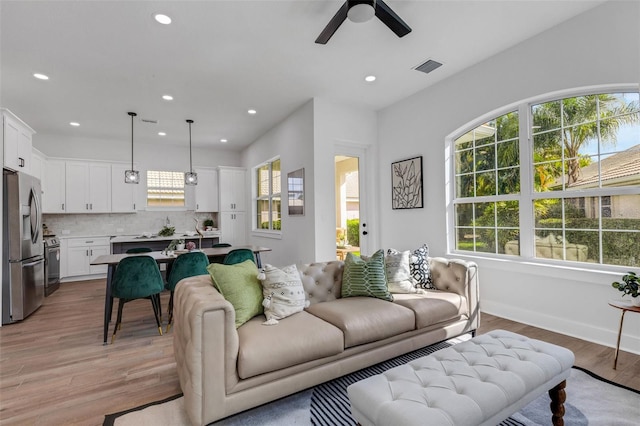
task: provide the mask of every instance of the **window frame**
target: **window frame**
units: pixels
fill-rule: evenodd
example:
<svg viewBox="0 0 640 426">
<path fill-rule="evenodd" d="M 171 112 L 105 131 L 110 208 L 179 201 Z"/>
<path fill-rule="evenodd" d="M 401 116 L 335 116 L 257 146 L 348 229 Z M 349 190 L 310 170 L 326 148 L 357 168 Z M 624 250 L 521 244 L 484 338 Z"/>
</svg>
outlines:
<svg viewBox="0 0 640 426">
<path fill-rule="evenodd" d="M 276 156 L 266 161 L 259 164 L 252 168 L 252 233 L 257 236 L 272 238 L 281 238 L 282 234 L 282 219 L 283 215 L 282 208 L 282 162 L 280 156 Z M 258 214 L 258 209 L 257 207 L 258 201 L 268 201 L 269 207 L 269 228 L 259 228 L 256 221 Z M 268 166 L 268 171 L 269 175 L 268 182 L 269 194 L 260 196 L 259 191 L 259 186 L 258 171 L 265 166 Z M 273 224 L 272 220 L 273 212 L 273 202 L 274 198 L 280 198 L 280 229 L 273 229 Z M 274 180 L 272 167 L 275 161 L 280 161 L 280 173 L 279 177 L 280 189 L 280 193 L 273 193 Z"/>
<path fill-rule="evenodd" d="M 489 259 L 531 265 L 543 265 L 615 272 L 625 271 L 630 267 L 611 264 L 582 262 L 541 258 L 535 256 L 534 240 L 535 236 L 535 215 L 532 202 L 539 199 L 556 198 L 564 199 L 582 197 L 586 198 L 622 195 L 640 195 L 640 188 L 628 187 L 613 187 L 591 188 L 577 191 L 564 189 L 546 192 L 537 192 L 534 187 L 533 164 L 532 105 L 573 97 L 595 95 L 603 93 L 640 92 L 640 84 L 624 84 L 622 85 L 603 85 L 568 89 L 549 93 L 521 100 L 491 111 L 460 127 L 445 138 L 445 167 L 447 203 L 446 213 L 448 253 L 470 258 Z M 461 198 L 456 197 L 456 159 L 455 140 L 481 125 L 513 111 L 519 113 L 520 185 L 520 192 L 516 194 Z M 519 202 L 520 255 L 516 256 L 496 253 L 462 250 L 456 249 L 456 205 L 462 203 L 476 203 L 502 201 L 514 200 Z M 604 254 L 600 251 L 598 255 L 601 263 Z"/>
<path fill-rule="evenodd" d="M 188 211 L 188 201 L 187 188 L 184 182 L 184 172 L 179 171 L 165 170 L 145 170 L 145 206 L 147 211 Z M 183 206 L 157 206 L 149 205 L 149 188 L 156 188 L 148 186 L 149 172 L 166 172 L 180 174 L 182 180 L 183 202 Z"/>
</svg>

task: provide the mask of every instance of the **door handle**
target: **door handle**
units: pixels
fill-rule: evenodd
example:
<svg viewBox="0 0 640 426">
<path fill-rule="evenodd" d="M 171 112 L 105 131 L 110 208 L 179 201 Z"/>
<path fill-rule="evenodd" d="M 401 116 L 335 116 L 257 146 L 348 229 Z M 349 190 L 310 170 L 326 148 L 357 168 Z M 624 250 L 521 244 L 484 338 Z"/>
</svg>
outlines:
<svg viewBox="0 0 640 426">
<path fill-rule="evenodd" d="M 63 207 L 60 209 L 64 211 L 65 209 L 65 205 L 63 202 L 62 205 L 61 206 Z"/>
<path fill-rule="evenodd" d="M 368 232 L 367 231 L 363 231 L 362 234 L 364 235 L 368 235 Z"/>
<path fill-rule="evenodd" d="M 92 210 L 92 203 L 90 203 L 89 206 L 90 206 L 90 210 Z"/>
</svg>

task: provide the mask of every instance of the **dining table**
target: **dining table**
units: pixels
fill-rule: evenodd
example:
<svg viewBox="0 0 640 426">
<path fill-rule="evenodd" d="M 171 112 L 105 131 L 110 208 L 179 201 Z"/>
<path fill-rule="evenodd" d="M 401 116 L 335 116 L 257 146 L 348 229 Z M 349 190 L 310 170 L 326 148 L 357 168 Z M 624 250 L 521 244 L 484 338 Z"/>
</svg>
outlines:
<svg viewBox="0 0 640 426">
<path fill-rule="evenodd" d="M 107 345 L 108 328 L 111 318 L 113 307 L 113 298 L 111 294 L 112 281 L 119 262 L 126 257 L 137 256 L 149 256 L 155 259 L 158 264 L 167 264 L 167 277 L 170 271 L 171 266 L 177 257 L 188 251 L 174 251 L 173 254 L 162 251 L 153 251 L 144 253 L 126 253 L 103 255 L 97 257 L 91 261 L 91 265 L 107 265 L 107 275 L 105 289 L 104 322 L 104 339 L 103 344 Z M 208 258 L 210 263 L 222 263 L 226 255 L 231 251 L 237 249 L 250 249 L 254 254 L 258 269 L 262 267 L 260 253 L 271 251 L 271 248 L 251 245 L 243 245 L 237 246 L 210 248 L 205 248 L 198 250 L 204 253 Z"/>
</svg>

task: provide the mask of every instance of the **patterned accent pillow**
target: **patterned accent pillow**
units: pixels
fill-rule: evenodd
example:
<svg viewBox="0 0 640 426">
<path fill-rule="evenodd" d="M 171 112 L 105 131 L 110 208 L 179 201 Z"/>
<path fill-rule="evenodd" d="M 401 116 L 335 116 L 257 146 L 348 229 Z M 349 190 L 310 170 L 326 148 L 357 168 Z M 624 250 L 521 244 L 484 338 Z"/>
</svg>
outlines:
<svg viewBox="0 0 640 426">
<path fill-rule="evenodd" d="M 409 251 L 399 252 L 393 249 L 389 249 L 385 258 L 386 277 L 387 279 L 389 291 L 392 293 L 415 293 L 419 292 L 415 286 L 415 282 L 410 271 L 410 264 L 411 252 Z"/>
<path fill-rule="evenodd" d="M 429 257 L 429 249 L 427 244 L 425 244 L 411 253 L 410 260 L 410 271 L 416 288 L 421 289 L 435 289 L 431 275 L 428 257 Z M 388 255 L 401 253 L 400 252 L 392 248 L 388 250 Z"/>
<path fill-rule="evenodd" d="M 348 252 L 345 260 L 341 293 L 342 297 L 347 297 L 362 296 L 373 297 L 389 301 L 393 301 L 393 297 L 388 291 L 385 271 L 384 254 L 384 250 L 379 250 L 366 261 L 361 258 Z"/>
<path fill-rule="evenodd" d="M 413 252 L 413 258 L 410 264 L 411 275 L 416 282 L 416 287 L 427 289 L 435 289 L 431 275 L 430 267 L 428 258 L 429 256 L 429 248 L 427 244 L 424 244 Z"/>
<path fill-rule="evenodd" d="M 266 264 L 263 270 L 264 275 L 261 274 L 257 277 L 261 280 L 263 288 L 262 292 L 264 299 L 262 303 L 267 321 L 262 324 L 269 325 L 277 324 L 278 321 L 302 310 L 310 304 L 306 299 L 304 290 L 298 269 L 295 264 L 284 267 L 280 269 L 271 265 Z"/>
<path fill-rule="evenodd" d="M 230 265 L 215 263 L 210 264 L 207 269 L 212 278 L 212 282 L 215 288 L 221 293 L 223 297 L 233 305 L 235 312 L 235 324 L 237 328 L 253 317 L 263 313 L 262 298 L 262 289 L 259 281 L 257 278 L 258 270 L 254 262 L 249 259 L 241 263 Z"/>
</svg>

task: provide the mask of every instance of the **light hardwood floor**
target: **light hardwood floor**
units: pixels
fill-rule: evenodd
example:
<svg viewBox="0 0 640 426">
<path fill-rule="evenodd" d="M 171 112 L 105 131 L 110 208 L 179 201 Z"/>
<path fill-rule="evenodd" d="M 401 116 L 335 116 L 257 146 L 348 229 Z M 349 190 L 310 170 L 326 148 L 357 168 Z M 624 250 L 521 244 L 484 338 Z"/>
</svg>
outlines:
<svg viewBox="0 0 640 426">
<path fill-rule="evenodd" d="M 146 299 L 125 304 L 122 329 L 113 345 L 102 346 L 102 321 L 104 297 L 104 279 L 62 284 L 60 289 L 45 300 L 44 305 L 25 321 L 0 328 L 0 425 L 101 425 L 106 414 L 124 410 L 180 393 L 173 354 L 172 334 L 159 336 L 154 321 L 150 302 Z M 614 381 L 640 390 L 640 356 L 621 351 L 617 370 L 612 369 L 613 349 L 484 314 L 479 334 L 494 329 L 505 329 L 567 347 L 576 353 L 576 364 Z M 162 295 L 163 311 L 167 308 L 168 292 Z"/>
</svg>

